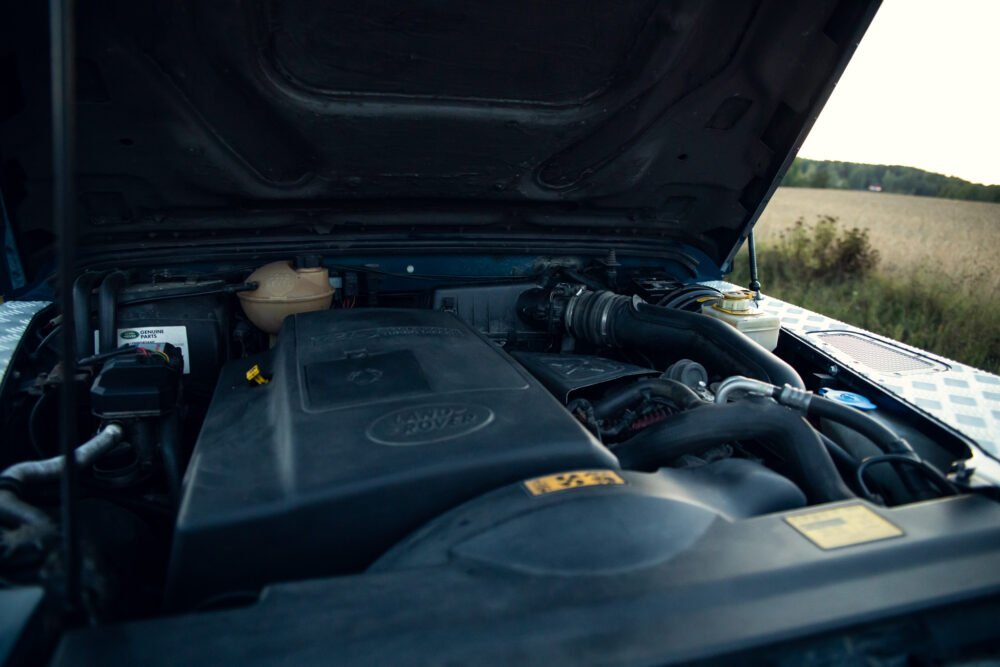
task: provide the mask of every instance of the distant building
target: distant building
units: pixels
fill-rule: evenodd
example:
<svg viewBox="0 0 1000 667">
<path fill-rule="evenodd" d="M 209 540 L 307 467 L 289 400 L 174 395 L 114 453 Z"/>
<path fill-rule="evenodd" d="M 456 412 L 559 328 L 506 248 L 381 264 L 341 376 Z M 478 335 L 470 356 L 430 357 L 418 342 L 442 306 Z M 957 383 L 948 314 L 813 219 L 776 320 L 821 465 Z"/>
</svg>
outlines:
<svg viewBox="0 0 1000 667">
<path fill-rule="evenodd" d="M 882 186 L 879 184 L 869 184 L 868 186 L 868 190 L 872 192 L 882 192 Z"/>
</svg>

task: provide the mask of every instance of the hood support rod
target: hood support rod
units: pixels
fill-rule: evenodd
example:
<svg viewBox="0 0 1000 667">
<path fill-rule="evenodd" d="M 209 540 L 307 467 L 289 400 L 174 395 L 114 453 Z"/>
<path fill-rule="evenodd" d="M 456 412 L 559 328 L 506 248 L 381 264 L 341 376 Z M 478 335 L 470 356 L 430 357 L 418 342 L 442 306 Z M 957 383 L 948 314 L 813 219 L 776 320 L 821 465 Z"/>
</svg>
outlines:
<svg viewBox="0 0 1000 667">
<path fill-rule="evenodd" d="M 81 563 L 75 498 L 77 482 L 77 466 L 71 464 L 77 442 L 75 369 L 76 365 L 74 310 L 71 301 L 76 270 L 75 113 L 75 65 L 74 0 L 49 0 L 49 22 L 51 73 L 53 204 L 53 224 L 57 238 L 58 270 L 57 293 L 62 319 L 60 350 L 62 373 L 59 414 L 59 443 L 63 462 L 60 478 L 61 520 L 66 611 L 72 614 L 80 610 Z"/>
<path fill-rule="evenodd" d="M 755 302 L 760 302 L 760 295 L 761 285 L 759 280 L 754 229 L 751 227 L 747 240 L 750 281 L 748 286 L 750 290 L 754 292 L 754 298 Z"/>
</svg>

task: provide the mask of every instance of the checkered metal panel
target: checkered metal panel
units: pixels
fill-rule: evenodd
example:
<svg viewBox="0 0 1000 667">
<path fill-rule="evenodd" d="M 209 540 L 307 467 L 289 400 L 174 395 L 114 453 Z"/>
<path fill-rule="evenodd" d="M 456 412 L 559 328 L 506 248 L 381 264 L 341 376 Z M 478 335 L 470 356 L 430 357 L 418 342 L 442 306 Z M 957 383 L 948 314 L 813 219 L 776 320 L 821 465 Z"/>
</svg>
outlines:
<svg viewBox="0 0 1000 667">
<path fill-rule="evenodd" d="M 858 363 L 880 373 L 899 375 L 943 371 L 948 370 L 948 366 L 923 356 L 908 352 L 895 345 L 886 344 L 870 335 L 851 331 L 825 331 L 812 333 L 813 338 L 819 338 L 824 343 L 841 350 Z"/>
<path fill-rule="evenodd" d="M 1 385 L 13 355 L 32 318 L 50 303 L 43 301 L 15 301 L 0 304 L 0 383 Z"/>
<path fill-rule="evenodd" d="M 771 297 L 764 297 L 760 304 L 762 309 L 781 318 L 782 326 L 839 363 L 896 396 L 919 412 L 966 436 L 994 457 L 1000 457 L 1000 377 L 958 362 L 947 359 Z M 743 288 L 723 281 L 713 281 L 705 284 L 722 290 Z M 860 349 L 858 344 L 843 345 L 845 333 L 865 342 L 868 349 Z M 883 358 L 872 357 L 874 344 L 878 346 Z"/>
</svg>

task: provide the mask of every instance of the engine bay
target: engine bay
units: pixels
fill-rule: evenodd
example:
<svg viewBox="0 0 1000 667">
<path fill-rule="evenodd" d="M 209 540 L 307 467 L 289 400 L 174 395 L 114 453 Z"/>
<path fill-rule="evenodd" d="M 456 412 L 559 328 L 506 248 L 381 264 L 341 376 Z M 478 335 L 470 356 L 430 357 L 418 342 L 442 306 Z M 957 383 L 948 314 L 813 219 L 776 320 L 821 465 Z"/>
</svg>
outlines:
<svg viewBox="0 0 1000 667">
<path fill-rule="evenodd" d="M 461 557 L 494 567 L 549 576 L 611 573 L 671 560 L 716 525 L 859 499 L 874 507 L 897 507 L 963 494 L 991 495 L 959 474 L 970 452 L 902 412 L 857 409 L 849 378 L 809 363 L 785 337 L 767 344 L 768 324 L 745 328 L 707 312 L 716 307 L 749 319 L 758 316 L 753 294 L 682 283 L 661 271 L 601 261 L 579 266 L 558 264 L 505 280 L 426 278 L 304 257 L 217 277 L 135 269 L 85 273 L 76 280 L 78 429 L 91 436 L 77 451 L 87 614 L 107 622 L 254 605 L 266 588 L 282 582 L 406 570 Z M 62 373 L 48 342 L 60 326 L 56 311 L 42 311 L 12 364 L 3 402 L 7 443 L 0 493 L 5 579 L 23 584 L 50 586 L 59 567 L 55 387 Z M 596 523 L 619 526 L 614 538 L 593 543 L 586 536 Z"/>
<path fill-rule="evenodd" d="M 873 20 L 880 0 L 550 3 L 230 2 L 111 3 L 57 1 L 8 5 L 0 51 L 0 470 L 0 665 L 100 666 L 441 665 L 972 664 L 999 649 L 995 624 L 1000 604 L 1000 377 L 933 355 L 809 310 L 820 302 L 787 303 L 762 296 L 753 231 Z M 747 248 L 748 290 L 722 281 Z"/>
</svg>

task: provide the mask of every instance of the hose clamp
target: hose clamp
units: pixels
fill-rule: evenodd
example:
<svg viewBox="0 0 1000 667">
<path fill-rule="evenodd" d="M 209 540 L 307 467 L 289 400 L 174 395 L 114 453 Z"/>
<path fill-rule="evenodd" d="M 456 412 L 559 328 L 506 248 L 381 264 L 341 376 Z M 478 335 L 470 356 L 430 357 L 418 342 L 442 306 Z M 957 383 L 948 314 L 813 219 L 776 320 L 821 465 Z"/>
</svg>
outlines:
<svg viewBox="0 0 1000 667">
<path fill-rule="evenodd" d="M 602 342 L 608 343 L 610 340 L 608 322 L 609 324 L 610 311 L 616 300 L 616 294 L 609 292 L 601 292 L 599 298 L 603 303 L 598 302 L 601 307 L 600 314 L 598 331 Z"/>
<path fill-rule="evenodd" d="M 571 330 L 574 315 L 578 301 L 582 298 L 585 293 L 585 290 L 580 290 L 569 298 L 564 317 L 564 325 L 567 330 Z"/>
<path fill-rule="evenodd" d="M 785 384 L 781 389 L 777 396 L 778 402 L 784 405 L 803 412 L 808 412 L 813 395 L 813 393 L 790 386 L 792 385 Z"/>
</svg>

